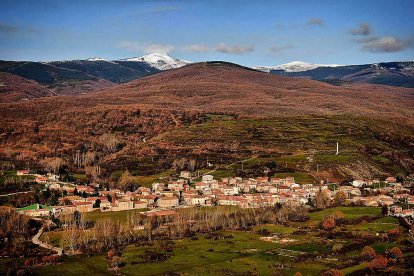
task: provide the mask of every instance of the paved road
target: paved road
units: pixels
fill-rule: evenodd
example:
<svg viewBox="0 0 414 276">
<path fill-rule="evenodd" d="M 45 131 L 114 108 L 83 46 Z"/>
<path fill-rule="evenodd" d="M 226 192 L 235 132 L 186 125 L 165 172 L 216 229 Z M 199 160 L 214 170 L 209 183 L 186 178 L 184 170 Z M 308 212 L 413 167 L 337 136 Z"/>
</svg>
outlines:
<svg viewBox="0 0 414 276">
<path fill-rule="evenodd" d="M 62 248 L 57 247 L 53 247 L 53 246 L 42 242 L 41 240 L 40 242 L 40 237 L 41 237 L 44 231 L 44 227 L 46 226 L 42 226 L 37 233 L 32 239 L 32 242 L 37 245 L 43 248 L 55 251 L 57 254 L 57 255 L 61 256 L 63 253 L 63 252 Z"/>
</svg>

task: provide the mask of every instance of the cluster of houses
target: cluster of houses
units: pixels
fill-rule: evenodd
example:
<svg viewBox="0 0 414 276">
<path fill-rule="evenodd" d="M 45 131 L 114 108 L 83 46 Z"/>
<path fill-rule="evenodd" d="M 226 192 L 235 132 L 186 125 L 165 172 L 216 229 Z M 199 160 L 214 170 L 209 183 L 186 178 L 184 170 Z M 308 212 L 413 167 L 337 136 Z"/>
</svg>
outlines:
<svg viewBox="0 0 414 276">
<path fill-rule="evenodd" d="M 211 175 L 203 175 L 198 183 L 190 183 L 191 174 L 187 172 L 182 172 L 180 178 L 164 183 L 153 183 L 151 188 L 141 187 L 132 192 L 125 192 L 118 189 L 102 190 L 94 183 L 87 186 L 76 185 L 54 181 L 52 176 L 43 177 L 38 175 L 35 181 L 42 181 L 52 190 L 58 190 L 62 192 L 58 206 L 35 206 L 19 209 L 24 213 L 31 216 L 43 216 L 48 212 L 55 215 L 79 212 L 90 212 L 98 209 L 104 212 L 109 211 L 117 211 L 137 209 L 168 210 L 193 206 L 210 206 L 225 205 L 238 206 L 242 208 L 253 208 L 273 206 L 279 203 L 285 205 L 307 205 L 321 190 L 333 199 L 339 191 L 345 195 L 347 203 L 368 206 L 391 206 L 390 211 L 391 215 L 403 216 L 408 215 L 413 216 L 413 209 L 404 210 L 398 207 L 400 203 L 414 204 L 414 196 L 408 194 L 408 190 L 391 177 L 382 182 L 375 180 L 355 180 L 349 185 L 331 189 L 325 184 L 297 184 L 294 177 L 278 178 L 259 177 L 245 179 L 238 177 L 223 178 L 220 182 Z M 362 189 L 375 191 L 375 196 L 362 196 Z"/>
</svg>

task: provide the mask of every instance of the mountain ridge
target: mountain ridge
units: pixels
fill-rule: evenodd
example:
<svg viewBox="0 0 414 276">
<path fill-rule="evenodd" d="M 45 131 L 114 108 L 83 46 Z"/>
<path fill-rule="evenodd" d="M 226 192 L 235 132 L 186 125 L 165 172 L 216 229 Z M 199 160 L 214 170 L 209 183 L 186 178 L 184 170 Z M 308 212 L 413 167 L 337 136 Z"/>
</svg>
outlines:
<svg viewBox="0 0 414 276">
<path fill-rule="evenodd" d="M 350 82 L 363 83 L 378 84 L 414 88 L 414 61 L 400 61 L 398 62 L 383 62 L 368 64 L 353 65 L 331 66 L 308 66 L 308 68 L 303 67 L 302 70 L 286 70 L 286 68 L 276 66 L 272 67 L 264 67 L 258 68 L 269 73 L 293 77 L 302 77 L 327 82 L 338 85 L 346 84 Z"/>
<path fill-rule="evenodd" d="M 57 95 L 80 95 L 97 91 L 162 72 L 166 70 L 173 70 L 191 64 L 189 61 L 179 60 L 164 54 L 153 53 L 139 57 L 135 57 L 116 60 L 108 60 L 101 57 L 94 57 L 83 60 L 55 61 L 47 62 L 15 61 L 0 61 L 0 71 L 22 77 L 28 80 L 36 81 Z M 414 87 L 414 61 L 394 62 L 359 65 L 313 64 L 301 62 L 293 62 L 276 66 L 254 67 L 251 69 L 263 71 L 282 76 L 307 78 L 340 86 L 358 83 L 378 84 L 405 87 Z M 40 93 L 35 95 L 48 95 Z M 209 61 L 213 63 L 220 61 Z"/>
</svg>

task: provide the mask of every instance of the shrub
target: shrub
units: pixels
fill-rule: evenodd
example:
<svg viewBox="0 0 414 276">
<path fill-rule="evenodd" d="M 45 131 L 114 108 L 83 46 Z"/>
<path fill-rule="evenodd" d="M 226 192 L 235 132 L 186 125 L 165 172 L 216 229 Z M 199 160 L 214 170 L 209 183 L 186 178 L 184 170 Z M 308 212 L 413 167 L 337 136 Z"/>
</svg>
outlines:
<svg viewBox="0 0 414 276">
<path fill-rule="evenodd" d="M 369 268 L 373 271 L 380 271 L 386 268 L 388 264 L 388 259 L 381 255 L 379 256 L 378 256 L 369 263 Z"/>
<path fill-rule="evenodd" d="M 121 263 L 121 257 L 117 256 L 113 256 L 112 260 L 111 258 L 108 264 L 109 268 L 109 269 L 113 270 L 117 270 L 119 267 Z"/>
<path fill-rule="evenodd" d="M 336 226 L 336 224 L 334 218 L 330 217 L 326 217 L 322 222 L 322 228 L 325 230 L 331 230 L 335 228 Z"/>
<path fill-rule="evenodd" d="M 26 259 L 24 262 L 24 265 L 27 266 L 31 266 L 35 264 L 35 259 L 31 258 L 30 259 Z"/>
<path fill-rule="evenodd" d="M 59 261 L 60 261 L 60 256 L 58 255 L 53 255 L 49 256 L 43 256 L 42 259 L 41 259 L 43 263 L 55 263 Z"/>
<path fill-rule="evenodd" d="M 112 249 L 110 250 L 109 250 L 107 254 L 107 258 L 110 260 L 116 255 L 115 251 Z"/>
<path fill-rule="evenodd" d="M 334 244 L 332 247 L 332 251 L 337 252 L 338 252 L 343 249 L 343 245 L 339 243 L 338 244 Z"/>
<path fill-rule="evenodd" d="M 334 217 L 335 221 L 340 221 L 344 219 L 345 219 L 345 214 L 341 211 L 337 211 L 334 213 Z"/>
<path fill-rule="evenodd" d="M 260 235 L 265 236 L 269 236 L 271 233 L 268 229 L 264 228 L 260 229 L 256 232 Z"/>
<path fill-rule="evenodd" d="M 144 254 L 142 257 L 143 261 L 146 262 L 162 262 L 168 259 L 168 255 L 165 254 L 154 250 L 148 249 L 146 250 L 145 250 Z"/>
<path fill-rule="evenodd" d="M 329 269 L 329 270 L 324 272 L 323 274 L 322 272 L 322 276 L 342 276 L 343 274 L 340 270 L 334 269 Z"/>
<path fill-rule="evenodd" d="M 367 260 L 371 260 L 375 258 L 376 257 L 376 253 L 374 249 L 373 248 L 369 246 L 365 246 L 362 250 L 361 253 L 362 257 Z"/>
<path fill-rule="evenodd" d="M 399 247 L 395 247 L 393 248 L 388 252 L 388 256 L 391 258 L 396 259 L 401 259 L 403 256 L 403 254 Z"/>
<path fill-rule="evenodd" d="M 174 245 L 169 244 L 167 243 L 163 243 L 165 244 L 160 244 L 160 250 L 167 252 L 172 252 L 174 248 Z"/>
<path fill-rule="evenodd" d="M 399 228 L 395 228 L 390 230 L 389 229 L 388 234 L 389 238 L 393 240 L 397 238 L 401 235 L 401 230 Z"/>
</svg>

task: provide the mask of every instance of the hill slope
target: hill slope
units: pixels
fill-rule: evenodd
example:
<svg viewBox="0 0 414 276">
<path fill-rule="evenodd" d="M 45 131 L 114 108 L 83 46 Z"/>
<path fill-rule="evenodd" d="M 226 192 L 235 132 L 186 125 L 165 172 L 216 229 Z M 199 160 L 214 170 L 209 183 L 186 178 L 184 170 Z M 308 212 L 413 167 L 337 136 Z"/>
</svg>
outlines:
<svg viewBox="0 0 414 276">
<path fill-rule="evenodd" d="M 356 114 L 388 118 L 392 117 L 409 120 L 413 120 L 414 90 L 408 89 L 369 85 L 358 85 L 343 87 L 339 87 L 320 82 L 297 78 L 280 77 L 252 70 L 233 64 L 218 62 L 192 64 L 176 70 L 168 71 L 152 76 L 133 81 L 113 88 L 101 91 L 97 95 L 108 100 L 116 99 L 122 103 L 136 103 L 167 108 L 171 107 L 175 108 L 192 109 L 207 112 L 235 113 L 247 115 L 263 115 L 268 116 L 300 114 Z"/>
<path fill-rule="evenodd" d="M 0 145 L 0 160 L 37 160 L 46 156 L 62 156 L 70 167 L 74 165 L 72 159 L 76 152 L 85 153 L 91 151 L 95 153 L 96 159 L 93 164 L 100 164 L 104 176 L 126 168 L 138 174 L 155 173 L 170 167 L 174 159 L 195 158 L 199 169 L 206 165 L 205 157 L 216 164 L 225 163 L 256 155 L 277 157 L 281 155 L 311 152 L 324 156 L 330 161 L 325 169 L 342 176 L 369 174 L 384 174 L 389 171 L 405 173 L 414 170 L 414 113 L 414 89 L 372 85 L 334 86 L 326 83 L 304 79 L 278 76 L 223 62 L 211 62 L 194 64 L 171 70 L 83 96 L 44 98 L 28 102 L 2 104 L 0 111 Z M 119 142 L 119 147 L 114 151 L 107 150 L 102 139 L 103 134 L 113 134 Z M 341 142 L 341 152 L 347 156 L 345 163 L 337 164 L 335 157 L 329 157 L 337 141 Z M 303 171 L 313 168 L 310 164 L 302 164 Z M 362 165 L 356 170 L 359 161 Z"/>
<path fill-rule="evenodd" d="M 35 98 L 52 96 L 57 95 L 45 87 L 32 80 L 29 80 L 22 77 L 2 72 L 0 72 L 0 103 L 11 102 L 22 100 L 27 100 Z"/>
</svg>

